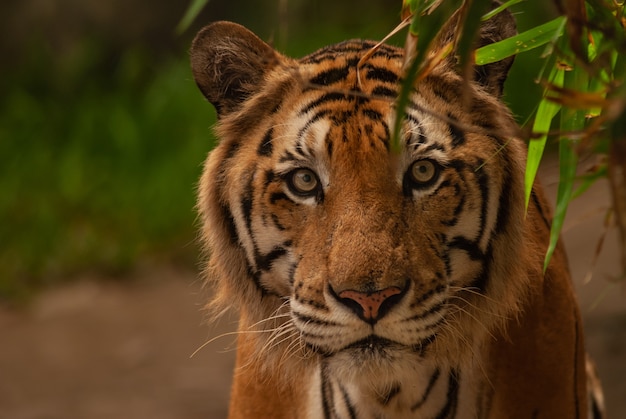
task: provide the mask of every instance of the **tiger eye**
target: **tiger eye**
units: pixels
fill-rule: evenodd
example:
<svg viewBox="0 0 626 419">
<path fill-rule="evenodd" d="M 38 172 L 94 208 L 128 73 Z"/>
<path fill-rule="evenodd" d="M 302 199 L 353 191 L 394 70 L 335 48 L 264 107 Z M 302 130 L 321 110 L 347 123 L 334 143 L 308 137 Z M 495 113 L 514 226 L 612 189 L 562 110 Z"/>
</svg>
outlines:
<svg viewBox="0 0 626 419">
<path fill-rule="evenodd" d="M 290 178 L 290 186 L 292 190 L 296 193 L 303 195 L 310 195 L 316 192 L 319 183 L 317 177 L 313 171 L 309 169 L 296 169 L 292 174 Z"/>
<path fill-rule="evenodd" d="M 438 169 L 434 162 L 430 160 L 418 160 L 411 165 L 410 172 L 411 179 L 418 184 L 426 184 L 432 182 L 436 177 L 438 173 Z"/>
</svg>

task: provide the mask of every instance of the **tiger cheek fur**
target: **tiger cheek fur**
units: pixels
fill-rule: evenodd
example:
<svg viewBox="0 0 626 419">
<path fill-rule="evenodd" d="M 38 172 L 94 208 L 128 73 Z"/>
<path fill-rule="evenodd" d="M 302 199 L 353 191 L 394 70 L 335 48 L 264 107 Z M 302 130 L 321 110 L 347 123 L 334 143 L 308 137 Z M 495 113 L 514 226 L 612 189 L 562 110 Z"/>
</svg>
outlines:
<svg viewBox="0 0 626 419">
<path fill-rule="evenodd" d="M 464 85 L 451 57 L 442 63 L 415 87 L 403 123 L 400 152 L 392 151 L 390 134 L 396 117 L 394 103 L 402 78 L 403 50 L 382 44 L 357 70 L 361 58 L 376 45 L 367 41 L 348 41 L 322 49 L 299 60 L 284 57 L 242 26 L 220 21 L 203 29 L 194 41 L 190 55 L 196 84 L 217 110 L 219 145 L 209 154 L 199 186 L 198 207 L 202 222 L 202 238 L 210 254 L 207 276 L 214 286 L 213 308 L 236 307 L 240 313 L 237 361 L 230 406 L 230 418 L 524 418 L 583 417 L 587 408 L 584 351 L 579 315 L 561 247 L 544 276 L 541 269 L 549 232 L 550 212 L 536 184 L 527 217 L 524 213 L 523 178 L 525 151 L 509 112 L 499 99 L 511 59 L 482 68 L 474 81 Z M 480 37 L 494 41 L 514 34 L 514 21 L 505 11 L 483 25 Z M 455 16 L 438 42 L 447 43 L 455 27 Z"/>
</svg>

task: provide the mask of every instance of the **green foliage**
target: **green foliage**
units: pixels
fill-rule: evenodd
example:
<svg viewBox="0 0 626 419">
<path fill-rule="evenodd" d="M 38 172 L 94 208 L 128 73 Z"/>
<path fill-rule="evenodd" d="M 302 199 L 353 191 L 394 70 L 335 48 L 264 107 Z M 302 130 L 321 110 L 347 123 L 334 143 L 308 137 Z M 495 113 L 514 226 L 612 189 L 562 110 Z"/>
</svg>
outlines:
<svg viewBox="0 0 626 419">
<path fill-rule="evenodd" d="M 194 187 L 200 172 L 201 163 L 212 144 L 209 127 L 214 117 L 210 107 L 204 104 L 188 70 L 187 60 L 172 59 L 160 64 L 158 73 L 151 70 L 155 64 L 139 51 L 131 51 L 118 58 L 107 76 L 101 76 L 100 68 L 108 59 L 95 53 L 97 46 L 88 44 L 71 67 L 71 73 L 53 67 L 19 72 L 8 82 L 0 107 L 0 219 L 0 299 L 21 297 L 43 284 L 52 283 L 72 272 L 102 269 L 115 272 L 126 269 L 142 257 L 167 258 L 182 256 L 194 248 Z M 36 61 L 53 62 L 52 57 L 39 55 Z"/>
<path fill-rule="evenodd" d="M 210 0 L 191 0 L 185 13 L 183 17 L 177 26 L 176 32 L 180 34 L 187 30 L 199 14 L 209 1 Z"/>
<path fill-rule="evenodd" d="M 560 178 L 557 196 L 557 201 L 544 268 L 546 268 L 557 243 L 569 204 L 573 200 L 578 154 L 582 151 L 626 150 L 626 147 L 613 147 L 626 142 L 626 131 L 623 127 L 626 119 L 626 91 L 624 87 L 625 65 L 617 62 L 626 55 L 626 40 L 624 4 L 598 0 L 571 0 L 561 3 L 565 15 L 526 30 L 515 36 L 483 47 L 475 51 L 474 58 L 477 66 L 490 63 L 549 44 L 541 58 L 544 62 L 543 68 L 551 68 L 549 79 L 543 81 L 541 73 L 537 76 L 545 86 L 542 97 L 538 97 L 527 163 L 525 192 L 527 206 L 537 171 L 551 127 L 558 126 L 556 137 L 559 143 Z M 409 45 L 408 52 L 417 49 L 416 62 L 426 55 L 423 50 L 442 28 L 441 19 L 431 19 L 438 9 L 442 9 L 441 14 L 449 15 L 452 2 L 438 3 L 426 0 L 403 0 L 403 9 L 414 13 L 411 32 L 419 40 Z M 483 6 L 476 0 L 454 4 L 461 16 L 460 26 L 464 29 L 456 41 L 456 52 L 460 57 L 461 69 L 465 71 L 471 52 L 471 43 L 466 42 L 475 31 L 475 25 L 467 25 L 476 19 Z M 624 179 L 611 178 L 611 171 L 601 164 L 595 174 L 586 177 L 575 196 L 587 188 L 600 172 L 608 174 L 614 193 L 614 203 L 618 202 L 617 197 L 626 186 Z M 621 227 L 622 245 L 626 245 L 626 194 L 622 194 L 625 208 L 616 208 L 618 223 Z M 410 89 L 420 70 L 420 62 L 409 67 L 403 91 Z M 623 167 L 613 172 L 624 173 L 626 159 L 610 155 L 608 160 Z M 499 10 L 517 2 L 513 0 L 498 8 Z M 496 15 L 495 11 L 483 16 L 484 20 Z M 626 271 L 626 251 L 623 251 L 623 264 Z M 403 95 L 397 100 L 403 110 Z M 425 35 L 428 39 L 419 41 Z"/>
<path fill-rule="evenodd" d="M 510 56 L 522 53 L 544 45 L 557 39 L 562 34 L 565 22 L 565 17 L 558 17 L 550 22 L 540 25 L 510 38 L 486 46 L 476 50 L 475 57 L 475 61 L 477 65 L 483 65 L 499 61 Z"/>
</svg>

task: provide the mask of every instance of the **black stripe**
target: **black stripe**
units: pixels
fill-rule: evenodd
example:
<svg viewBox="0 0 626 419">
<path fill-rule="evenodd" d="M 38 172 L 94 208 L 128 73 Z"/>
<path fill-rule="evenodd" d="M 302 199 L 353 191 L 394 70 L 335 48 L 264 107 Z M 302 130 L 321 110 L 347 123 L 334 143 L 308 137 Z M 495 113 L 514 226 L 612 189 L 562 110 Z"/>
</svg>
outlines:
<svg viewBox="0 0 626 419">
<path fill-rule="evenodd" d="M 339 385 L 339 388 L 341 392 L 343 399 L 345 405 L 348 411 L 349 417 L 351 419 L 356 419 L 356 413 L 354 404 L 351 401 L 347 392 L 343 386 Z"/>
<path fill-rule="evenodd" d="M 351 118 L 355 115 L 355 111 L 357 110 L 359 104 L 355 104 L 354 108 L 352 110 L 342 111 L 335 111 L 335 114 L 333 115 L 329 118 L 333 123 L 333 125 L 337 126 L 341 125 L 345 123 Z"/>
<path fill-rule="evenodd" d="M 451 260 L 450 256 L 448 252 L 446 252 L 440 257 L 443 259 L 445 266 L 446 275 L 448 278 L 450 277 L 452 273 Z"/>
<path fill-rule="evenodd" d="M 340 324 L 335 322 L 331 322 L 324 320 L 323 320 L 306 315 L 292 309 L 292 310 L 291 314 L 297 318 L 297 320 L 301 321 L 303 323 L 307 323 L 325 326 L 339 326 Z"/>
<path fill-rule="evenodd" d="M 462 145 L 466 142 L 465 134 L 463 130 L 459 128 L 457 124 L 455 123 L 457 120 L 455 117 L 448 113 L 448 117 L 453 121 L 448 124 L 449 131 L 452 138 L 452 147 L 455 148 Z"/>
<path fill-rule="evenodd" d="M 418 333 L 429 332 L 437 331 L 440 327 L 442 324 L 447 323 L 447 320 L 442 316 L 435 321 L 435 322 L 425 326 L 414 329 L 414 332 Z M 423 342 L 423 340 L 430 340 L 430 339 L 435 337 L 437 333 L 433 333 L 428 337 L 424 339 L 423 338 L 421 345 Z"/>
<path fill-rule="evenodd" d="M 401 387 L 399 383 L 394 383 L 390 389 L 384 394 L 382 394 L 379 398 L 378 402 L 384 406 L 387 406 L 395 396 L 397 396 L 400 392 L 401 391 Z"/>
<path fill-rule="evenodd" d="M 252 184 L 253 178 L 251 175 L 244 189 L 242 197 L 240 203 L 240 207 L 244 218 L 245 226 L 247 230 L 247 234 L 252 238 L 252 218 L 253 196 L 253 186 Z"/>
<path fill-rule="evenodd" d="M 481 250 L 477 242 L 462 236 L 455 236 L 450 242 L 448 246 L 451 248 L 457 249 L 465 251 L 472 260 L 484 260 L 485 254 Z"/>
<path fill-rule="evenodd" d="M 321 390 L 323 413 L 325 419 L 332 419 L 333 408 L 332 385 L 329 381 L 327 372 L 326 363 L 323 361 L 320 367 L 321 383 Z"/>
<path fill-rule="evenodd" d="M 227 148 L 224 159 L 224 162 L 231 159 L 239 149 L 241 145 L 241 142 L 237 141 L 230 141 L 226 146 Z"/>
<path fill-rule="evenodd" d="M 284 227 L 275 213 L 272 213 L 271 216 L 272 221 L 275 227 L 280 231 L 285 231 L 286 229 L 285 225 Z"/>
<path fill-rule="evenodd" d="M 323 303 L 314 300 L 301 298 L 296 292 L 295 297 L 295 298 L 299 303 L 303 305 L 307 305 L 319 310 L 324 311 L 328 311 L 328 307 Z"/>
<path fill-rule="evenodd" d="M 327 154 L 329 159 L 332 157 L 333 149 L 334 146 L 332 136 L 331 138 L 330 132 L 326 137 L 326 144 Z"/>
<path fill-rule="evenodd" d="M 224 203 L 220 204 L 220 208 L 222 215 L 223 220 L 225 221 L 225 225 L 228 233 L 231 244 L 236 245 L 234 246 L 239 246 L 239 238 L 236 227 L 234 218 L 229 206 Z"/>
<path fill-rule="evenodd" d="M 489 183 L 489 177 L 485 170 L 483 165 L 485 161 L 479 160 L 476 165 L 481 168 L 475 173 L 477 177 L 478 185 L 481 195 L 480 223 L 479 232 L 479 237 L 477 240 L 479 243 L 484 236 L 486 232 L 486 227 L 487 213 L 489 209 L 490 192 Z"/>
<path fill-rule="evenodd" d="M 393 100 L 398 96 L 398 92 L 396 90 L 392 89 L 382 86 L 376 86 L 372 91 L 372 95 L 374 96 L 381 97 L 385 97 L 389 98 Z"/>
<path fill-rule="evenodd" d="M 293 285 L 295 281 L 295 273 L 299 262 L 293 262 L 289 269 L 288 276 L 288 280 L 291 285 Z"/>
<path fill-rule="evenodd" d="M 415 119 L 415 123 L 417 127 L 417 141 L 415 141 L 415 146 L 414 146 L 416 149 L 418 144 L 426 144 L 427 142 L 426 133 L 424 132 L 424 128 L 420 122 L 416 120 Z M 430 151 L 434 149 L 441 151 L 446 151 L 446 149 L 442 146 L 437 143 L 429 145 L 426 151 Z"/>
<path fill-rule="evenodd" d="M 366 117 L 376 122 L 381 121 L 382 121 L 382 114 L 372 109 L 367 108 L 362 110 L 362 114 Z"/>
<path fill-rule="evenodd" d="M 297 138 L 302 138 L 305 132 L 309 129 L 311 125 L 318 121 L 320 119 L 332 113 L 331 112 L 331 111 L 327 109 L 323 109 L 318 112 L 312 117 L 311 117 L 302 129 L 300 129 L 299 133 L 298 131 Z"/>
<path fill-rule="evenodd" d="M 428 383 L 426 388 L 420 399 L 411 407 L 411 411 L 413 412 L 422 407 L 427 400 L 435 385 L 440 375 L 440 370 L 437 368 L 431 376 Z"/>
<path fill-rule="evenodd" d="M 452 419 L 455 415 L 458 403 L 458 399 L 459 385 L 458 374 L 456 370 L 451 370 L 449 376 L 448 386 L 447 397 L 446 403 L 442 409 L 436 417 L 436 419 Z"/>
<path fill-rule="evenodd" d="M 404 118 L 408 121 L 414 124 L 417 128 L 421 130 L 421 124 L 419 120 L 414 116 L 411 114 L 407 112 L 406 114 L 405 112 Z"/>
<path fill-rule="evenodd" d="M 551 230 L 551 223 L 550 219 L 546 216 L 546 214 L 536 193 L 535 189 L 534 187 L 531 191 L 531 197 L 534 204 L 545 225 L 548 230 Z"/>
<path fill-rule="evenodd" d="M 280 157 L 279 162 L 282 163 L 295 161 L 299 160 L 291 153 L 292 152 L 286 151 L 284 155 Z"/>
<path fill-rule="evenodd" d="M 309 80 L 311 84 L 317 85 L 328 86 L 346 79 L 349 73 L 350 67 L 346 65 L 342 67 L 331 68 L 322 72 L 318 74 L 314 77 Z"/>
<path fill-rule="evenodd" d="M 302 137 L 299 137 L 297 141 L 296 140 L 295 150 L 296 154 L 305 159 L 309 157 L 308 150 L 305 150 L 304 142 Z"/>
<path fill-rule="evenodd" d="M 261 298 L 265 298 L 264 297 L 271 294 L 276 295 L 276 294 L 271 292 L 263 286 L 262 282 L 261 284 L 260 274 L 257 270 L 256 272 L 248 263 L 247 270 L 248 276 L 252 279 L 255 285 L 260 292 L 261 294 Z"/>
<path fill-rule="evenodd" d="M 448 302 L 445 298 L 442 302 L 436 304 L 429 309 L 424 312 L 420 313 L 404 319 L 402 321 L 404 322 L 418 320 L 426 318 L 435 313 L 439 312 L 442 308 L 448 304 Z M 429 326 L 423 330 L 427 330 L 430 326 Z"/>
<path fill-rule="evenodd" d="M 479 274 L 472 282 L 471 287 L 475 289 L 484 294 L 488 285 L 490 274 L 491 265 L 493 252 L 492 243 L 488 247 L 488 248 L 484 257 L 483 262 L 482 268 Z"/>
<path fill-rule="evenodd" d="M 444 152 L 446 151 L 445 147 L 441 144 L 437 143 L 432 143 L 434 144 L 430 144 L 425 150 L 427 152 L 435 150 L 439 151 Z"/>
<path fill-rule="evenodd" d="M 503 233 L 510 220 L 510 215 L 512 199 L 512 194 L 515 192 L 512 186 L 512 175 L 510 171 L 510 167 L 509 156 L 501 152 L 504 160 L 504 167 L 505 173 L 502 180 L 501 193 L 499 200 L 499 204 L 496 222 L 495 231 L 497 233 Z"/>
<path fill-rule="evenodd" d="M 427 292 L 421 296 L 418 299 L 411 303 L 410 308 L 414 308 L 421 304 L 425 301 L 427 300 L 434 295 L 442 292 L 448 287 L 445 285 L 440 285 L 435 288 Z"/>
<path fill-rule="evenodd" d="M 368 64 L 363 67 L 367 68 L 366 77 L 367 79 L 396 84 L 399 80 L 399 76 L 392 71 L 385 68 Z"/>
<path fill-rule="evenodd" d="M 272 142 L 273 138 L 273 128 L 270 128 L 265 134 L 256 152 L 261 156 L 271 156 L 273 150 L 273 146 Z"/>
<path fill-rule="evenodd" d="M 425 354 L 428 347 L 434 343 L 436 338 L 436 334 L 432 334 L 432 335 L 424 339 L 422 339 L 420 343 L 413 345 L 412 346 L 412 350 L 417 353 L 423 358 Z"/>
<path fill-rule="evenodd" d="M 250 176 L 245 188 L 240 204 L 241 209 L 245 224 L 246 231 L 252 242 L 254 255 L 254 262 L 257 263 L 260 259 L 258 253 L 258 248 L 253 236 L 252 229 L 253 187 L 252 183 L 253 181 L 253 176 Z M 267 288 L 261 283 L 260 276 L 260 272 L 257 266 L 248 266 L 248 271 L 250 276 L 261 293 L 263 297 L 268 294 L 276 295 L 276 293 Z"/>
<path fill-rule="evenodd" d="M 270 195 L 270 204 L 274 204 L 278 201 L 281 200 L 285 200 L 291 202 L 293 202 L 291 200 L 285 193 L 281 192 L 275 192 Z"/>
<path fill-rule="evenodd" d="M 458 205 L 454 208 L 453 214 L 455 219 L 459 217 L 464 207 L 465 202 L 466 198 L 466 195 L 461 193 L 462 192 L 461 188 L 459 184 L 455 184 L 451 186 L 455 189 L 455 196 L 460 198 Z"/>
<path fill-rule="evenodd" d="M 323 95 L 317 99 L 313 101 L 300 110 L 299 114 L 303 115 L 307 113 L 312 109 L 318 107 L 323 104 L 331 102 L 352 101 L 351 98 L 342 93 L 336 92 L 330 92 Z"/>
<path fill-rule="evenodd" d="M 291 247 L 292 241 L 287 241 L 279 246 L 274 247 L 270 252 L 264 255 L 257 253 L 255 255 L 255 260 L 257 269 L 261 271 L 269 271 L 274 261 L 287 254 L 287 248 Z"/>
</svg>

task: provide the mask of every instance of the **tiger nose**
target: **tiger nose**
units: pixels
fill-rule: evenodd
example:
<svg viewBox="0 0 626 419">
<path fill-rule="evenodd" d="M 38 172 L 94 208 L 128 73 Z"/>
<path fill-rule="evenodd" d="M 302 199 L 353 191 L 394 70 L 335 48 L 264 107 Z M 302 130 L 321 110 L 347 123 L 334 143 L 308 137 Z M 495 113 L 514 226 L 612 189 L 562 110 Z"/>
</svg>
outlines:
<svg viewBox="0 0 626 419">
<path fill-rule="evenodd" d="M 361 319 L 369 323 L 374 324 L 388 312 L 394 305 L 400 301 L 403 295 L 403 289 L 393 286 L 381 290 L 370 292 L 364 292 L 353 290 L 345 290 L 335 294 L 338 301 L 340 302 L 357 314 Z"/>
</svg>

